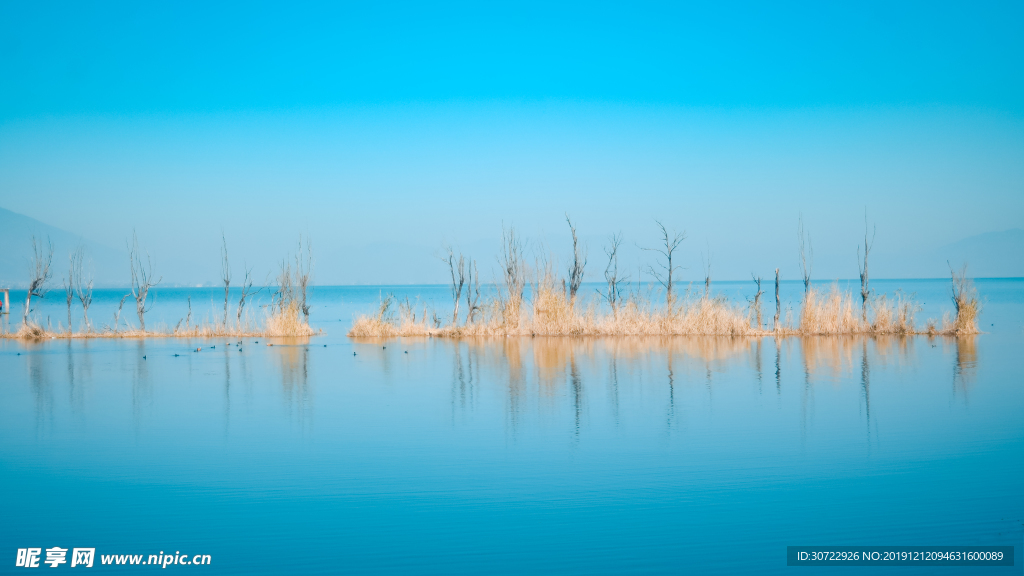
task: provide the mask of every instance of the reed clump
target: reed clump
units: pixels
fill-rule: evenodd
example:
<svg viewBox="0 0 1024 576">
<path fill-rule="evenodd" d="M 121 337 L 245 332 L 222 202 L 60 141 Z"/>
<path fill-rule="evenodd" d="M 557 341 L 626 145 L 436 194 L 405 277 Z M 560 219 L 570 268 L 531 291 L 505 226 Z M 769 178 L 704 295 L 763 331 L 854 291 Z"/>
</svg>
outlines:
<svg viewBox="0 0 1024 576">
<path fill-rule="evenodd" d="M 16 332 L 8 332 L 0 326 L 0 338 L 28 339 L 117 338 L 208 337 L 304 337 L 321 333 L 309 325 L 310 308 L 309 299 L 312 288 L 313 255 L 310 243 L 300 238 L 299 247 L 293 259 L 282 261 L 271 303 L 264 307 L 264 313 L 258 318 L 246 306 L 263 288 L 252 289 L 251 269 L 246 269 L 234 319 L 229 314 L 230 268 L 225 240 L 222 249 L 222 269 L 225 288 L 223 319 L 193 323 L 191 297 L 188 302 L 188 313 L 172 328 L 146 329 L 145 316 L 153 304 L 152 298 L 147 301 L 147 294 L 160 280 L 153 280 L 152 267 L 147 254 L 144 258 L 134 234 L 128 245 L 131 267 L 131 291 L 121 299 L 111 324 L 94 330 L 88 314 L 93 289 L 91 276 L 83 268 L 84 253 L 81 247 L 71 254 L 69 275 L 63 280 L 68 312 L 68 327 L 53 329 L 42 327 L 30 317 L 32 298 L 42 298 L 50 275 L 51 247 L 46 248 L 33 237 L 33 264 L 21 327 Z M 135 328 L 121 315 L 125 302 L 135 299 L 139 327 Z M 71 326 L 73 300 L 76 295 L 82 305 L 83 321 L 75 332 Z"/>
<path fill-rule="evenodd" d="M 951 270 L 952 298 L 956 313 L 951 321 L 948 317 L 944 319 L 942 332 L 947 334 L 960 335 L 967 335 L 979 333 L 977 318 L 981 308 L 977 292 L 971 279 L 966 276 L 966 266 L 959 271 Z"/>
<path fill-rule="evenodd" d="M 493 285 L 492 297 L 479 299 L 479 287 L 469 313 L 460 316 L 457 309 L 446 325 L 435 314 L 430 322 L 425 311 L 419 317 L 410 311 L 394 313 L 392 297 L 383 298 L 378 313 L 356 318 L 348 336 L 357 337 L 435 336 L 452 338 L 484 336 L 659 336 L 688 335 L 715 336 L 770 336 L 907 335 L 917 334 L 954 335 L 978 333 L 977 316 L 980 308 L 976 291 L 963 270 L 952 275 L 955 316 L 940 323 L 930 319 L 923 328 L 916 325 L 915 316 L 920 308 L 912 297 L 898 292 L 893 296 L 873 294 L 869 288 L 866 271 L 867 261 L 862 265 L 860 293 L 855 294 L 834 283 L 829 290 L 816 289 L 805 276 L 805 292 L 797 310 L 781 315 L 781 305 L 776 294 L 777 317 L 772 325 L 762 324 L 760 278 L 754 277 L 758 294 L 745 304 L 731 302 L 728 298 L 711 294 L 709 273 L 704 282 L 704 290 L 668 291 L 679 282 L 668 275 L 677 268 L 669 259 L 685 235 L 671 235 L 661 226 L 667 249 L 655 251 L 663 260 L 656 278 L 664 289 L 664 302 L 659 302 L 653 289 L 625 291 L 617 274 L 616 250 L 621 239 L 614 235 L 605 274 L 609 293 L 587 297 L 578 291 L 585 261 L 581 256 L 572 224 L 574 259 L 567 278 L 559 278 L 554 267 L 542 262 L 530 269 L 524 262 L 523 245 L 512 230 L 504 231 L 500 282 Z M 449 248 L 455 303 L 462 290 L 461 278 L 462 254 L 456 259 Z"/>
</svg>

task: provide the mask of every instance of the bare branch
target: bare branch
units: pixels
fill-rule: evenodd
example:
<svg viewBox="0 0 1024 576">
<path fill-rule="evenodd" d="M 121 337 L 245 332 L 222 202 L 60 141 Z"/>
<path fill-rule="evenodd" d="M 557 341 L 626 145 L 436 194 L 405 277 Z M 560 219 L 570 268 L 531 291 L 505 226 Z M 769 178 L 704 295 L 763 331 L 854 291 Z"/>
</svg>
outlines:
<svg viewBox="0 0 1024 576">
<path fill-rule="evenodd" d="M 460 253 L 457 258 L 457 260 L 453 249 L 450 245 L 446 247 L 447 253 L 447 263 L 450 271 L 451 279 L 451 289 L 454 305 L 452 324 L 453 328 L 458 325 L 458 317 L 462 291 L 466 281 L 466 268 L 464 256 Z"/>
<path fill-rule="evenodd" d="M 51 266 L 53 254 L 53 246 L 48 236 L 46 246 L 37 240 L 35 236 L 31 238 L 33 253 L 30 268 L 30 281 L 26 297 L 23 320 L 23 325 L 28 325 L 29 314 L 31 307 L 31 301 L 33 297 L 43 298 L 45 294 L 45 285 L 51 277 Z"/>
<path fill-rule="evenodd" d="M 640 247 L 644 250 L 656 252 L 664 258 L 665 262 L 658 262 L 661 272 L 652 267 L 648 267 L 649 272 L 666 290 L 666 306 L 670 311 L 674 303 L 673 286 L 673 273 L 681 267 L 673 265 L 674 252 L 686 237 L 685 232 L 670 233 L 660 221 L 656 222 L 661 231 L 664 244 L 664 248 L 648 248 Z"/>
<path fill-rule="evenodd" d="M 781 328 L 779 324 L 781 313 L 780 286 L 780 278 L 779 269 L 775 268 L 775 292 L 776 310 L 774 318 L 774 329 L 777 333 Z"/>
<path fill-rule="evenodd" d="M 152 280 L 152 267 L 150 258 L 147 252 L 144 262 L 138 243 L 136 232 L 133 230 L 132 240 L 128 244 L 131 274 L 131 294 L 136 301 L 137 313 L 140 323 L 140 329 L 145 332 L 145 324 L 144 315 L 149 309 L 146 305 L 147 297 L 150 289 L 159 284 L 162 278 L 158 278 L 156 282 Z"/>
<path fill-rule="evenodd" d="M 222 279 L 224 283 L 224 318 L 223 322 L 225 331 L 227 330 L 228 324 L 228 312 L 229 290 L 231 278 L 231 274 L 225 236 L 222 230 Z"/>
<path fill-rule="evenodd" d="M 612 309 L 614 314 L 617 314 L 617 309 L 622 297 L 620 284 L 628 281 L 628 276 L 620 279 L 618 269 L 618 251 L 622 243 L 622 237 L 621 232 L 610 236 L 610 245 L 603 250 L 609 259 L 604 274 L 607 286 L 606 293 L 602 295 Z"/>
<path fill-rule="evenodd" d="M 583 279 L 585 267 L 587 259 L 585 247 L 581 247 L 578 238 L 576 230 L 567 213 L 566 220 L 571 232 L 573 247 L 573 261 L 568 270 L 569 286 L 569 296 L 570 300 L 574 300 Z"/>
<path fill-rule="evenodd" d="M 84 331 L 90 331 L 90 325 L 88 317 L 88 310 L 91 304 L 92 300 L 93 280 L 91 276 L 86 277 L 84 273 L 84 247 L 80 246 L 77 250 L 73 259 L 71 272 L 72 282 L 76 293 L 83 310 Z"/>
<path fill-rule="evenodd" d="M 756 326 L 758 330 L 762 329 L 762 323 L 761 296 L 763 295 L 762 286 L 762 278 L 753 274 L 751 274 L 752 279 L 756 285 L 757 291 L 751 303 L 752 310 L 756 319 Z"/>
<path fill-rule="evenodd" d="M 860 257 L 860 249 L 858 246 L 858 264 L 861 287 L 862 305 L 862 321 L 867 322 L 867 302 L 870 295 L 868 265 L 870 252 L 873 247 L 876 231 L 876 227 L 872 227 L 871 237 L 870 242 L 868 236 L 868 225 L 867 212 L 865 208 L 865 227 L 863 264 L 861 264 Z"/>
<path fill-rule="evenodd" d="M 813 251 L 810 236 L 806 234 L 801 214 L 798 221 L 798 232 L 799 254 L 805 289 L 805 293 L 809 291 L 813 260 Z"/>
</svg>

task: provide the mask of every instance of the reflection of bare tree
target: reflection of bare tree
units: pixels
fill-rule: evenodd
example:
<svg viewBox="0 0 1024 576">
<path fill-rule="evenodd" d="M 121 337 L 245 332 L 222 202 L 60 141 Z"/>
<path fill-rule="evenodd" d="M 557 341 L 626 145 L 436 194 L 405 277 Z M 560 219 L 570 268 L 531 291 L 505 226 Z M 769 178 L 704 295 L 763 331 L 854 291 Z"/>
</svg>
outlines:
<svg viewBox="0 0 1024 576">
<path fill-rule="evenodd" d="M 575 354 L 570 354 L 570 380 L 573 399 L 574 411 L 574 434 L 578 438 L 580 430 L 580 424 L 582 405 L 582 382 L 575 358 Z"/>
<path fill-rule="evenodd" d="M 281 379 L 284 396 L 288 408 L 299 420 L 301 424 L 305 425 L 312 411 L 312 404 L 311 391 L 308 385 L 308 339 L 302 338 L 286 338 L 272 347 L 280 364 L 282 375 Z"/>
<path fill-rule="evenodd" d="M 475 384 L 477 380 L 476 367 L 479 363 L 476 350 L 472 347 L 467 347 L 464 367 L 463 362 L 463 344 L 456 341 L 453 345 L 453 353 L 454 368 L 451 394 L 452 416 L 454 421 L 457 406 L 465 413 L 467 405 L 472 409 L 475 393 Z"/>
<path fill-rule="evenodd" d="M 861 382 L 861 386 L 865 404 L 865 410 L 866 422 L 868 433 L 868 438 L 870 442 L 870 436 L 871 416 L 870 412 L 871 408 L 870 401 L 870 364 L 868 358 L 867 338 L 862 340 Z"/>
<path fill-rule="evenodd" d="M 670 349 L 667 354 L 667 370 L 669 394 L 669 402 L 666 419 L 666 426 L 671 430 L 675 417 L 675 382 L 673 364 L 674 355 Z"/>
<path fill-rule="evenodd" d="M 775 360 L 775 372 L 777 395 L 781 395 L 781 341 L 777 336 L 775 339 L 775 349 L 776 353 Z"/>
<path fill-rule="evenodd" d="M 229 354 L 231 349 L 229 345 L 224 345 L 223 350 L 225 377 L 224 390 L 225 401 L 224 410 L 224 433 L 226 437 L 229 429 L 230 418 L 231 398 L 231 375 Z M 228 278 L 228 274 L 225 274 L 225 278 Z M 225 262 L 226 260 L 226 251 L 225 253 Z M 226 302 L 225 309 L 226 311 Z"/>
<path fill-rule="evenodd" d="M 964 394 L 964 398 L 966 399 L 969 388 L 974 382 L 976 377 L 978 360 L 976 336 L 972 335 L 966 335 L 955 338 L 956 354 L 956 359 L 953 372 L 953 380 L 954 392 L 955 394 L 958 390 Z"/>
<path fill-rule="evenodd" d="M 89 340 L 85 339 L 74 343 L 69 339 L 67 343 L 67 366 L 69 382 L 69 401 L 72 412 L 81 412 L 84 402 L 84 383 L 88 382 L 91 376 L 92 362 L 92 355 L 89 349 L 91 345 Z M 74 348 L 79 348 L 80 352 L 76 354 Z"/>
<path fill-rule="evenodd" d="M 47 425 L 52 426 L 53 418 L 53 397 L 52 384 L 46 372 L 46 356 L 41 353 L 43 345 L 38 343 L 26 342 L 26 360 L 30 385 L 35 404 L 37 434 L 41 434 Z"/>
<path fill-rule="evenodd" d="M 73 411 L 77 406 L 76 397 L 76 389 L 75 374 L 72 349 L 72 341 L 69 337 L 67 341 L 65 354 L 67 374 L 68 376 L 68 394 L 69 404 L 72 408 Z"/>
<path fill-rule="evenodd" d="M 619 423 L 619 411 L 620 407 L 619 400 L 618 362 L 616 356 L 612 355 L 609 360 L 609 383 L 611 390 L 610 398 L 611 397 L 614 420 L 617 426 Z"/>
<path fill-rule="evenodd" d="M 505 338 L 502 344 L 503 356 L 508 377 L 507 385 L 509 406 L 508 413 L 510 426 L 514 435 L 516 431 L 521 401 L 525 391 L 523 364 L 520 338 Z"/>
<path fill-rule="evenodd" d="M 619 337 L 602 338 L 543 337 L 465 339 L 453 344 L 452 405 L 453 417 L 461 404 L 463 411 L 478 391 L 480 370 L 493 371 L 503 380 L 507 378 L 507 413 L 513 432 L 523 412 L 527 398 L 534 394 L 542 404 L 566 400 L 565 409 L 572 411 L 574 434 L 582 434 L 584 412 L 588 402 L 584 381 L 593 374 L 607 374 L 607 406 L 618 423 L 620 396 L 625 393 L 621 385 L 653 376 L 662 383 L 657 389 L 665 406 L 664 423 L 670 430 L 676 426 L 676 400 L 683 400 L 681 383 L 704 381 L 709 403 L 714 401 L 719 373 L 726 373 L 740 366 L 752 367 L 760 394 L 765 374 L 763 342 L 758 338 L 689 336 Z M 899 364 L 911 353 L 913 337 L 892 336 L 880 337 L 867 336 L 839 337 L 816 336 L 801 338 L 774 338 L 774 372 L 777 396 L 781 399 L 782 348 L 787 347 L 786 355 L 801 362 L 803 384 L 799 398 L 803 434 L 807 433 L 814 416 L 815 388 L 821 380 L 839 387 L 853 376 L 854 356 L 859 356 L 859 380 L 867 412 L 867 423 L 871 427 L 871 370 L 874 365 Z M 963 366 L 972 365 L 965 351 Z"/>
<path fill-rule="evenodd" d="M 139 339 L 135 341 L 136 350 L 135 359 L 135 365 L 133 370 L 132 401 L 133 423 L 136 435 L 138 434 L 141 421 L 141 411 L 143 404 L 147 403 L 151 400 L 152 394 L 151 383 L 149 378 L 147 360 L 146 339 Z"/>
<path fill-rule="evenodd" d="M 758 393 L 760 394 L 762 390 L 762 341 L 759 337 L 756 342 L 754 357 L 755 368 L 757 376 L 758 388 Z"/>
</svg>

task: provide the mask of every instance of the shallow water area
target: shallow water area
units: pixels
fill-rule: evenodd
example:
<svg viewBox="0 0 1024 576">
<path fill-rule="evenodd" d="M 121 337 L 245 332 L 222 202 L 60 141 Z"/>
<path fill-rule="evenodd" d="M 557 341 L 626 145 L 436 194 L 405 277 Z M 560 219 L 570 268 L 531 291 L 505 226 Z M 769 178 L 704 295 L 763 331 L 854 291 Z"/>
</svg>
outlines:
<svg viewBox="0 0 1024 576">
<path fill-rule="evenodd" d="M 971 338 L 823 337 L 774 339 L 667 337 L 352 340 L 343 335 L 355 312 L 369 312 L 385 288 L 327 288 L 314 290 L 313 322 L 325 335 L 304 339 L 105 339 L 29 342 L 0 339 L 0 542 L 11 557 L 17 547 L 96 547 L 95 571 L 134 572 L 155 567 L 101 566 L 104 554 L 211 554 L 211 566 L 167 569 L 232 574 L 331 573 L 472 574 L 785 573 L 787 545 L 1013 545 L 1017 562 L 1013 568 L 955 568 L 956 573 L 1021 574 L 1024 524 L 1024 388 L 1017 359 L 1024 343 L 1024 281 L 980 281 L 983 334 Z M 907 282 L 892 285 L 917 295 L 928 311 L 949 297 L 942 282 Z M 153 321 L 174 325 L 188 291 L 163 293 Z M 404 287 L 392 291 L 443 303 L 444 288 Z M 721 283 L 719 290 L 743 296 L 746 285 Z M 876 572 L 931 573 L 935 569 L 900 567 Z"/>
</svg>

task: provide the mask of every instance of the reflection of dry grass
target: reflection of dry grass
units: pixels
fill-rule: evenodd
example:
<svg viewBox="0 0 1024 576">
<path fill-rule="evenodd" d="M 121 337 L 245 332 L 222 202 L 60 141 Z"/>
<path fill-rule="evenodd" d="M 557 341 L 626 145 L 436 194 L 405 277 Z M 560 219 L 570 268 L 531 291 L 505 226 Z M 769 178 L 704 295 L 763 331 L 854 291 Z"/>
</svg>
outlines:
<svg viewBox="0 0 1024 576">
<path fill-rule="evenodd" d="M 833 376 L 837 376 L 852 369 L 854 354 L 861 344 L 861 338 L 845 336 L 827 336 L 823 337 L 804 337 L 799 340 L 806 371 L 811 374 L 819 374 L 826 371 Z"/>
<path fill-rule="evenodd" d="M 811 374 L 828 374 L 835 377 L 854 369 L 857 354 L 864 354 L 864 347 L 870 343 L 872 349 L 873 363 L 883 366 L 897 364 L 910 355 L 912 351 L 912 339 L 903 334 L 865 334 L 853 336 L 843 335 L 804 337 L 799 339 L 806 370 Z"/>
<path fill-rule="evenodd" d="M 972 335 L 967 335 L 955 338 L 956 352 L 956 368 L 954 374 L 954 385 L 958 384 L 965 389 L 975 381 L 978 357 L 976 337 Z"/>
</svg>

